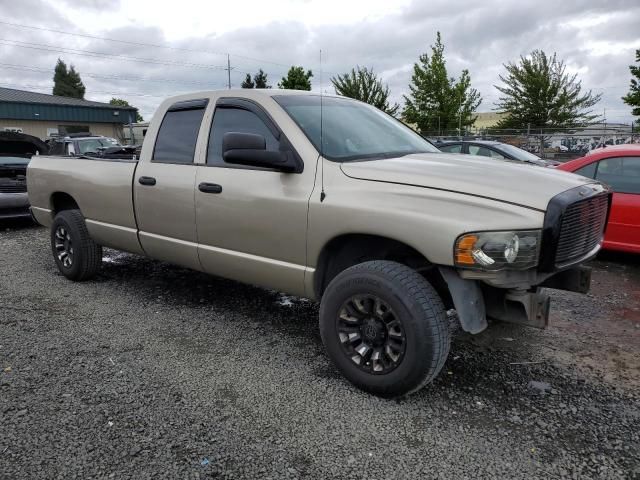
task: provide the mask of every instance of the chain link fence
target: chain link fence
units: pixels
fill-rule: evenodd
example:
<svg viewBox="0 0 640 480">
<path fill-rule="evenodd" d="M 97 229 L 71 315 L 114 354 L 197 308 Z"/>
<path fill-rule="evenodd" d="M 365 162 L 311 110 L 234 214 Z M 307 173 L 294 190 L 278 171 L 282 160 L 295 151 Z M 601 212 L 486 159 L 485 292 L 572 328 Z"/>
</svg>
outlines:
<svg viewBox="0 0 640 480">
<path fill-rule="evenodd" d="M 513 145 L 535 154 L 543 158 L 565 161 L 583 156 L 591 150 L 607 145 L 616 145 L 634 143 L 640 143 L 640 129 L 632 124 L 595 124 L 587 127 L 559 129 L 529 128 L 525 130 L 485 128 L 481 129 L 473 128 L 463 131 L 461 136 L 459 131 L 427 132 L 426 137 L 434 143 L 453 140 L 488 140 L 497 141 Z"/>
</svg>

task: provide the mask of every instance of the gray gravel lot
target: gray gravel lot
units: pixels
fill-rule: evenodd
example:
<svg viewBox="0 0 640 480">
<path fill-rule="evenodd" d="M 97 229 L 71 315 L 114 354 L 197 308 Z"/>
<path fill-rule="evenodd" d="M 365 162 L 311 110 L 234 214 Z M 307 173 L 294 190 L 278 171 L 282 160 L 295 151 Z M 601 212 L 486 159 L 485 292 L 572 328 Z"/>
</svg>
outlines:
<svg viewBox="0 0 640 480">
<path fill-rule="evenodd" d="M 105 250 L 108 259 L 96 281 L 72 284 L 57 272 L 50 254 L 47 230 L 24 222 L 0 224 L 0 478 L 459 478 L 640 478 L 640 393 L 638 347 L 640 340 L 640 262 L 630 258 L 596 262 L 594 293 L 587 297 L 554 291 L 553 326 L 546 331 L 524 330 L 505 325 L 474 338 L 461 337 L 454 343 L 449 361 L 435 383 L 405 401 L 388 401 L 359 392 L 339 376 L 325 357 L 317 329 L 316 304 L 134 256 Z"/>
</svg>

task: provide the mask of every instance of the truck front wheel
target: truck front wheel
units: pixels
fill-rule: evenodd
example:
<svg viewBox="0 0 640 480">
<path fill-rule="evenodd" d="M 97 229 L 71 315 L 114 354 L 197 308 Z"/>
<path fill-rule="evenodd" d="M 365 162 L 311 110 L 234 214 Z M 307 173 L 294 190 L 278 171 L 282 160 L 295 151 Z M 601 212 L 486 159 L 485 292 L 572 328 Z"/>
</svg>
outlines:
<svg viewBox="0 0 640 480">
<path fill-rule="evenodd" d="M 102 247 L 92 240 L 87 229 L 83 216 L 78 209 L 72 210 L 63 210 L 56 215 L 51 228 L 51 247 L 54 258 L 60 272 L 69 279 L 76 281 L 82 281 L 92 278 L 97 273 L 102 261 Z"/>
<path fill-rule="evenodd" d="M 416 271 L 399 263 L 388 261 L 369 261 L 349 268 L 337 275 L 328 286 L 322 298 L 320 309 L 320 333 L 330 359 L 348 380 L 361 389 L 381 396 L 392 397 L 407 395 L 418 390 L 435 378 L 445 363 L 450 348 L 450 332 L 443 303 L 433 287 Z"/>
</svg>

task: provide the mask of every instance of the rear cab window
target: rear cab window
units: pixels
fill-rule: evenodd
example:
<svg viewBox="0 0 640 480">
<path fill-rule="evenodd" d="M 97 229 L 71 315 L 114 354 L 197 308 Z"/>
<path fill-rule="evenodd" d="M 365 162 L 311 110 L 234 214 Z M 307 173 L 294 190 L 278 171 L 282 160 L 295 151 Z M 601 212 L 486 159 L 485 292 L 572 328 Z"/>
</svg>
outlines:
<svg viewBox="0 0 640 480">
<path fill-rule="evenodd" d="M 158 133 L 152 158 L 152 162 L 161 163 L 184 164 L 193 164 L 196 145 L 205 109 L 207 105 L 208 100 L 191 100 L 176 103 L 169 108 L 163 119 Z"/>
</svg>

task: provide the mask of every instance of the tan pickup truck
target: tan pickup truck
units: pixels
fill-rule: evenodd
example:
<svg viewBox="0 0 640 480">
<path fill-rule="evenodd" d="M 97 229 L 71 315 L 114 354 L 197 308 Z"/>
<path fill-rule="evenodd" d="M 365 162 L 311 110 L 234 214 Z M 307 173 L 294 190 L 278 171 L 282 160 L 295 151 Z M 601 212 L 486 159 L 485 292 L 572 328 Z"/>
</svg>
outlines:
<svg viewBox="0 0 640 480">
<path fill-rule="evenodd" d="M 442 368 L 449 351 L 452 322 L 471 334 L 484 330 L 492 319 L 545 327 L 550 303 L 541 286 L 584 292 L 589 288 L 589 269 L 580 266 L 600 249 L 610 202 L 609 190 L 592 180 L 550 169 L 513 162 L 443 153 L 400 122 L 370 106 L 346 98 L 275 89 L 214 91 L 184 95 L 164 101 L 151 121 L 139 159 L 39 156 L 31 160 L 26 177 L 34 219 L 51 228 L 51 249 L 60 271 L 71 280 L 87 280 L 96 274 L 102 261 L 102 245 L 320 301 L 320 332 L 330 358 L 351 383 L 382 396 L 406 395 L 432 380 Z"/>
</svg>

